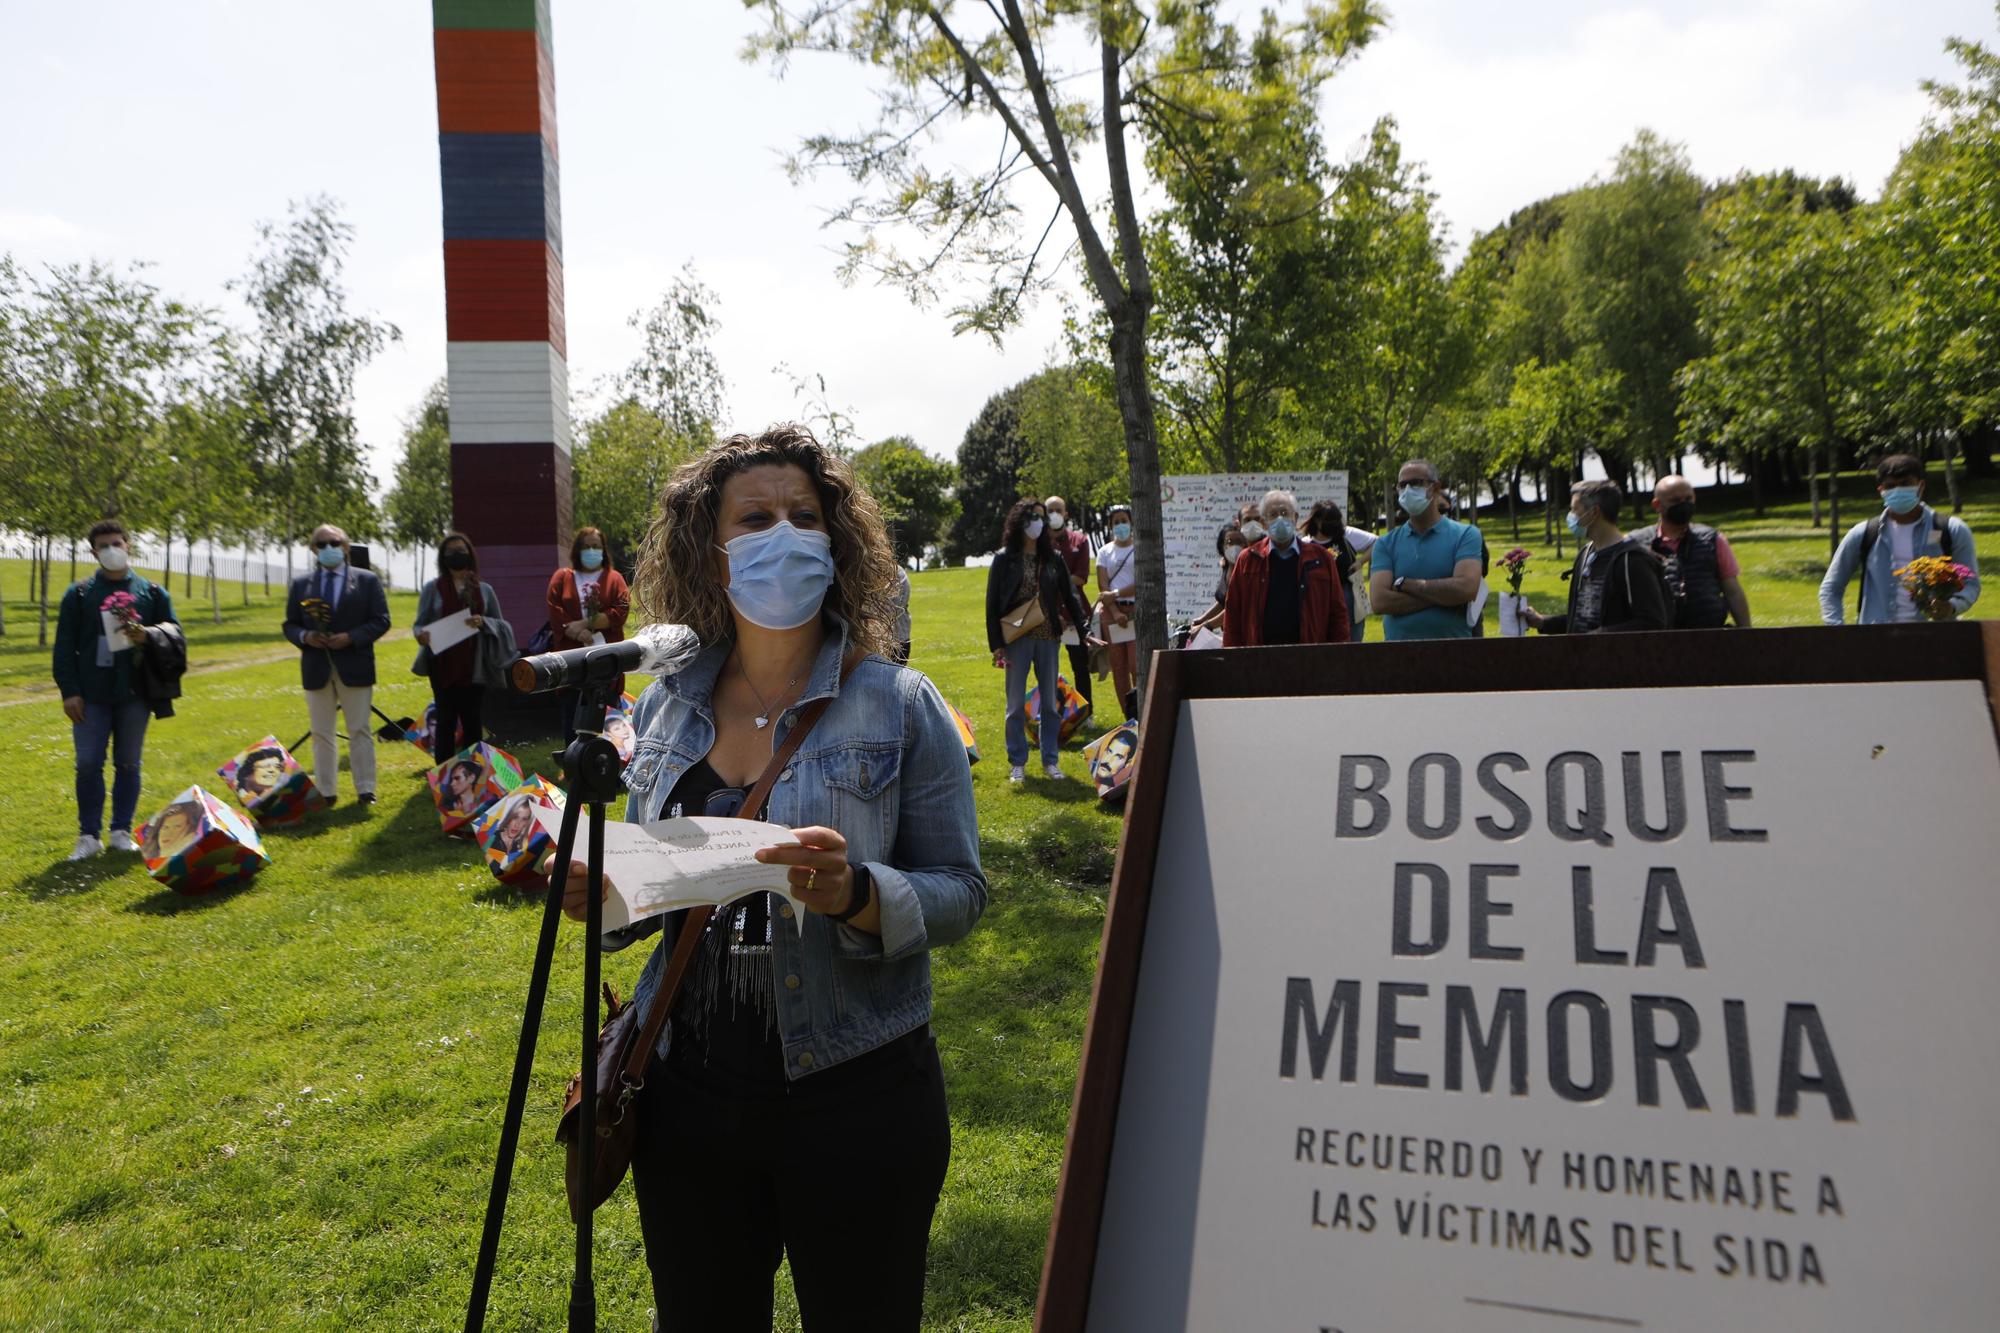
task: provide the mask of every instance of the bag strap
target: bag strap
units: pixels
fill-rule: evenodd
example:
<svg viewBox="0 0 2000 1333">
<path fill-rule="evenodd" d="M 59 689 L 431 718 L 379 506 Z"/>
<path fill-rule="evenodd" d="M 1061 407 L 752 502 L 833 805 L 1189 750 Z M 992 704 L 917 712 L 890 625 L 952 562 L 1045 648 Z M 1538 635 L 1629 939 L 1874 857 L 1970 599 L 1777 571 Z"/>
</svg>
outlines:
<svg viewBox="0 0 2000 1333">
<path fill-rule="evenodd" d="M 638 1039 L 632 1048 L 621 1080 L 634 1087 L 643 1085 L 645 1069 L 682 984 L 702 936 L 716 909 L 709 904 L 689 909 L 661 982 L 653 995 Z M 752 819 L 761 812 L 775 783 L 809 733 L 833 701 L 831 696 L 814 700 L 805 707 L 740 807 Z M 841 680 L 843 685 L 861 658 L 855 655 L 842 665 Z"/>
</svg>

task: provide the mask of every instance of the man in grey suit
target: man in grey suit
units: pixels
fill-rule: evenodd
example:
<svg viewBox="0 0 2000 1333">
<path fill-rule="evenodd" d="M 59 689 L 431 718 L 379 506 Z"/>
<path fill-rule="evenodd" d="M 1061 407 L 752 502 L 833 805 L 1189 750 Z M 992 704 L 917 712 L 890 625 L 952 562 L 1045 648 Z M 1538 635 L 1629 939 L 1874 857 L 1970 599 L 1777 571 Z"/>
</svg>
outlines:
<svg viewBox="0 0 2000 1333">
<path fill-rule="evenodd" d="M 373 642 L 389 630 L 391 623 L 385 592 L 374 573 L 349 565 L 347 535 L 335 525 L 321 525 L 311 538 L 317 568 L 291 582 L 283 631 L 286 639 L 302 650 L 301 670 L 310 716 L 315 787 L 330 806 L 337 798 L 338 753 L 334 715 L 337 706 L 348 735 L 352 775 L 358 799 L 366 805 L 375 802 L 376 769 L 371 720 L 372 687 L 375 681 Z"/>
</svg>

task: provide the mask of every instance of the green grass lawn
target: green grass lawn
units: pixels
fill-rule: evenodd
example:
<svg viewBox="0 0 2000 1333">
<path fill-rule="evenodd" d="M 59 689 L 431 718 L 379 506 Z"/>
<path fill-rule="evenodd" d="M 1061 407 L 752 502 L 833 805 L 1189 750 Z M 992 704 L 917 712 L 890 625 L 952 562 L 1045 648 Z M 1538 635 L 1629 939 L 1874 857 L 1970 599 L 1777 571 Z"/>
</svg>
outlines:
<svg viewBox="0 0 2000 1333">
<path fill-rule="evenodd" d="M 8 632 L 0 642 L 0 744 L 17 762 L 0 791 L 0 1153 L 0 1329 L 439 1329 L 461 1321 L 539 916 L 538 903 L 492 882 L 469 844 L 440 837 L 415 748 L 381 746 L 382 802 L 371 811 L 352 804 L 267 839 L 274 863 L 248 887 L 207 899 L 182 900 L 150 880 L 132 857 L 63 862 L 74 836 L 70 742 L 36 637 L 25 562 L 0 562 Z M 982 570 L 914 577 L 915 660 L 971 718 L 987 757 L 974 773 L 992 905 L 977 932 L 937 955 L 936 1028 L 952 1097 L 954 1157 L 934 1233 L 926 1323 L 938 1330 L 1027 1329 L 1031 1319 L 1118 827 L 1079 783 L 1006 785 L 1000 679 L 984 646 Z M 150 731 L 142 817 L 194 781 L 222 791 L 212 771 L 245 744 L 273 732 L 288 742 L 307 726 L 295 665 L 277 632 L 281 594 L 224 586 L 222 626 L 212 625 L 198 595 L 179 599 L 196 669 L 178 714 Z M 488 1327 L 545 1330 L 561 1321 L 571 1260 L 553 1112 L 575 1057 L 581 940 L 566 929 L 545 1025 Z M 1704 495 L 1702 516 L 1732 537 L 1758 624 L 1813 624 L 1827 532 L 1812 530 L 1803 500 L 1775 506 L 1759 521 L 1729 495 Z M 640 1330 L 651 1299 L 629 1190 L 598 1213 L 601 1326 Z M 392 715 L 420 712 L 428 686 L 407 674 L 407 643 L 390 641 L 379 656 L 378 703 Z M 549 769 L 549 717 L 500 722 L 496 737 L 528 764 Z M 1521 541 L 1543 554 L 1527 584 L 1539 606 L 1560 606 L 1559 565 L 1534 522 Z M 1989 546 L 2000 525 L 2000 485 L 1977 489 L 1965 515 Z M 644 950 L 608 957 L 606 977 L 628 990 Z M 1847 522 L 1864 515 L 1871 486 L 1849 477 Z M 1513 544 L 1504 516 L 1481 518 L 1496 553 Z M 399 627 L 413 615 L 408 593 L 391 598 Z"/>
<path fill-rule="evenodd" d="M 266 841 L 274 863 L 246 888 L 207 899 L 178 899 L 127 856 L 63 863 L 74 834 L 69 735 L 32 636 L 22 568 L 1 570 L 9 621 L 0 710 L 0 745 L 17 757 L 16 779 L 0 786 L 0 843 L 8 869 L 0 905 L 0 1270 L 0 1329 L 435 1329 L 460 1323 L 512 1061 L 540 904 L 494 883 L 469 844 L 440 837 L 414 747 L 380 746 L 382 802 L 371 811 L 351 803 Z M 1001 742 L 1001 678 L 984 647 L 982 570 L 920 575 L 912 582 L 918 664 L 973 720 L 987 758 L 974 770 L 992 904 L 977 932 L 937 956 L 937 1031 L 952 1098 L 954 1153 L 933 1240 L 927 1323 L 938 1329 L 1026 1329 L 1031 1319 L 1118 826 L 1079 783 L 1008 788 Z M 523 1137 L 488 1327 L 537 1330 L 560 1326 L 571 1259 L 553 1114 L 575 1056 L 581 948 L 574 928 L 565 930 Z M 294 663 L 225 666 L 190 681 L 177 715 L 150 730 L 142 817 L 194 781 L 223 792 L 212 771 L 245 743 L 274 731 L 288 742 L 307 726 Z M 601 1326 L 642 1330 L 651 1299 L 632 1196 L 624 1189 L 597 1215 Z M 227 611 L 217 652 L 205 617 L 184 613 L 196 662 L 268 657 L 280 611 L 254 591 L 252 611 Z M 394 644 L 383 650 L 377 699 L 390 714 L 417 712 L 429 695 Z M 524 761 L 546 767 L 554 741 L 533 718 L 500 726 L 500 739 Z M 606 977 L 628 991 L 645 951 L 607 956 Z"/>
</svg>

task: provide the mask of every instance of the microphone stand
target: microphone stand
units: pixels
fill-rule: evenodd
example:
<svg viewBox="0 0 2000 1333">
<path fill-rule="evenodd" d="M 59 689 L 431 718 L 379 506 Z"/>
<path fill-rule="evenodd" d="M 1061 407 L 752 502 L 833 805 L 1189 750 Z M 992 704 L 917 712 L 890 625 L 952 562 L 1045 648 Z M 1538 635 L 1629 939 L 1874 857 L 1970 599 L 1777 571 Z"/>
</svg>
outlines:
<svg viewBox="0 0 2000 1333">
<path fill-rule="evenodd" d="M 564 770 L 566 802 L 523 1015 L 518 1047 L 465 1323 L 466 1333 L 481 1333 L 495 1261 L 562 909 L 563 890 L 579 824 L 586 804 L 589 818 L 579 1146 L 583 1181 L 593 1180 L 596 1148 L 598 1004 L 601 958 L 603 848 L 606 807 L 621 794 L 621 764 L 614 744 L 585 725 L 601 726 L 606 708 L 619 698 L 617 663 L 608 659 L 601 668 L 595 665 L 579 691 L 576 737 L 559 756 Z M 568 1321 L 569 1333 L 595 1333 L 596 1310 L 592 1264 L 593 1211 L 587 1208 L 576 1219 L 575 1261 Z"/>
</svg>

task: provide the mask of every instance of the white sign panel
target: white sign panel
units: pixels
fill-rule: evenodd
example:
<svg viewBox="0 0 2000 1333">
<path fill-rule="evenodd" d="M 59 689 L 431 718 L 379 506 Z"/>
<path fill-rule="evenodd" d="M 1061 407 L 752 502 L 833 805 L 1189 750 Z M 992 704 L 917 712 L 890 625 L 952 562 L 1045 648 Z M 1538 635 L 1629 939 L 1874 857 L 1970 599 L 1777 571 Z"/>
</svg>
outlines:
<svg viewBox="0 0 2000 1333">
<path fill-rule="evenodd" d="M 1330 498 L 1348 513 L 1348 477 L 1345 471 L 1174 475 L 1161 478 L 1168 613 L 1170 621 L 1188 621 L 1202 614 L 1212 603 L 1221 569 L 1214 544 L 1219 530 L 1234 517 L 1244 503 L 1260 500 L 1272 488 L 1294 493 L 1302 521 L 1316 501 Z"/>
<path fill-rule="evenodd" d="M 1958 682 L 1188 702 L 1182 706 L 1091 1289 L 1089 1328 L 1105 1330 L 1571 1330 L 1992 1330 L 2000 1304 L 1993 1222 L 2000 1193 L 2000 760 L 1982 685 Z"/>
</svg>

